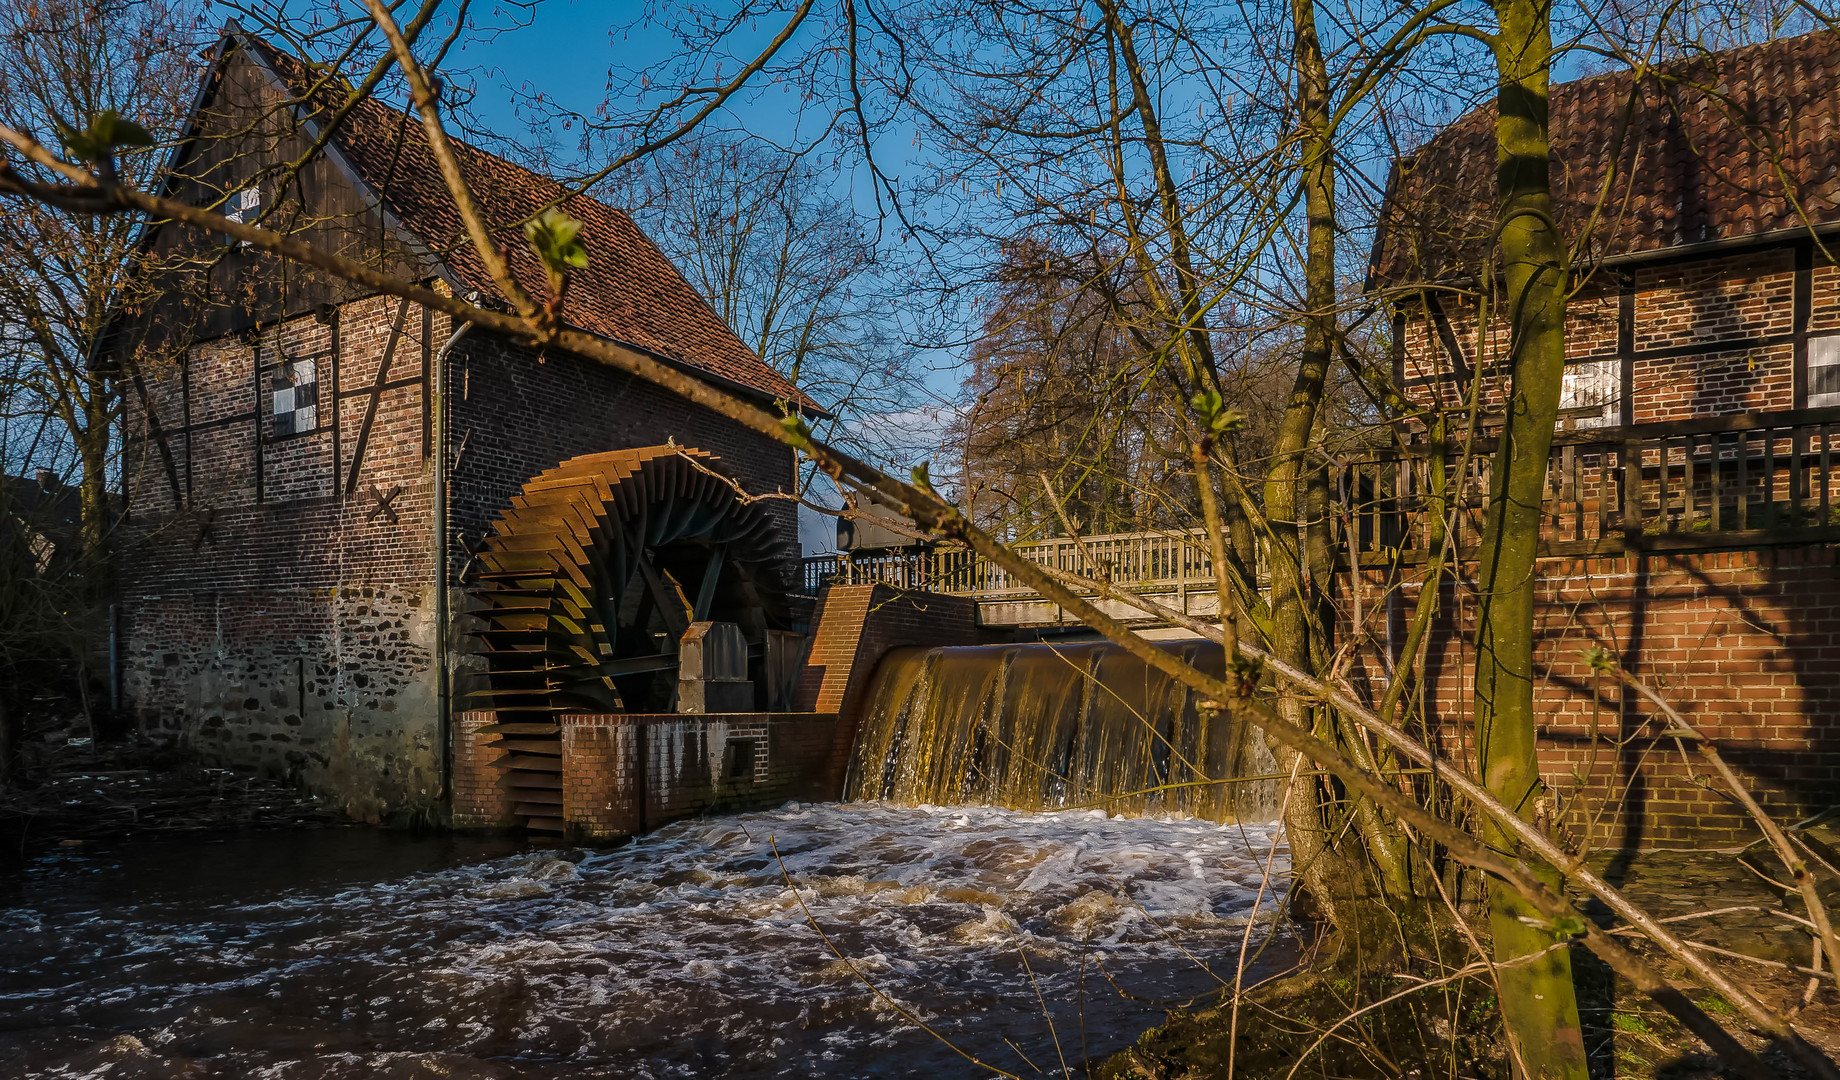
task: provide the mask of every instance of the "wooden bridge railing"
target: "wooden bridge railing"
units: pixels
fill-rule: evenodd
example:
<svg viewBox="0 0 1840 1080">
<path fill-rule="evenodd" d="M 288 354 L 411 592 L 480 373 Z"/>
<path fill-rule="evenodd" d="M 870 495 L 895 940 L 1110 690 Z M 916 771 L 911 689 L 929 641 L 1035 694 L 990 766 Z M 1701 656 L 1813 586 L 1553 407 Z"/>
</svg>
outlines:
<svg viewBox="0 0 1840 1080">
<path fill-rule="evenodd" d="M 1552 556 L 1722 549 L 1840 541 L 1840 408 L 1770 412 L 1557 433 L 1549 461 L 1541 537 L 1542 554 Z M 1434 460 L 1429 446 L 1346 459 L 1335 467 L 1337 546 L 1346 561 L 1368 566 L 1422 563 L 1429 553 Z M 1046 539 L 1015 545 L 1031 561 L 1083 575 L 1106 571 L 1118 586 L 1149 592 L 1212 588 L 1212 564 L 1205 535 L 1199 530 Z M 1034 596 L 1033 591 L 967 550 L 938 548 L 805 559 L 805 589 L 815 593 L 823 584 L 886 582 L 900 587 L 997 598 Z M 1452 536 L 1460 556 L 1473 555 L 1482 530 L 1495 442 L 1488 439 L 1476 442 L 1468 455 L 1452 446 L 1442 455 Z"/>
<path fill-rule="evenodd" d="M 1204 531 L 1144 533 L 1086 536 L 1077 541 L 1070 538 L 1053 538 L 1016 544 L 1013 549 L 1032 562 L 1090 577 L 1102 568 L 1122 587 L 1150 590 L 1213 586 L 1213 568 Z M 1035 596 L 1034 590 L 1014 579 L 1007 571 L 966 550 L 941 546 L 930 549 L 902 549 L 884 553 L 822 556 L 804 560 L 805 591 L 815 593 L 822 585 L 884 583 L 904 588 L 996 598 Z"/>
</svg>

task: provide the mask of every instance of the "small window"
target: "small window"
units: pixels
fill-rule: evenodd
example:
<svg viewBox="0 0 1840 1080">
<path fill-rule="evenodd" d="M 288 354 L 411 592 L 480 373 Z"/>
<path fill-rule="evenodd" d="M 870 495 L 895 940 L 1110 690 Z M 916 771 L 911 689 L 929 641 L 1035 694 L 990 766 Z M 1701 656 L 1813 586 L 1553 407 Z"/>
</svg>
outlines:
<svg viewBox="0 0 1840 1080">
<path fill-rule="evenodd" d="M 314 358 L 281 363 L 270 387 L 272 436 L 278 438 L 311 432 L 317 429 L 317 364 Z"/>
<path fill-rule="evenodd" d="M 259 187 L 252 186 L 231 194 L 226 203 L 224 216 L 234 222 L 241 224 L 252 224 L 260 215 L 262 199 Z M 239 246 L 248 246 L 249 241 L 239 241 Z"/>
<path fill-rule="evenodd" d="M 1558 415 L 1562 421 L 1568 420 L 1576 427 L 1615 426 L 1620 420 L 1621 365 L 1619 360 L 1613 358 L 1568 364 L 1564 369 Z"/>
<path fill-rule="evenodd" d="M 1840 334 L 1809 339 L 1807 349 L 1807 407 L 1840 406 Z"/>
</svg>

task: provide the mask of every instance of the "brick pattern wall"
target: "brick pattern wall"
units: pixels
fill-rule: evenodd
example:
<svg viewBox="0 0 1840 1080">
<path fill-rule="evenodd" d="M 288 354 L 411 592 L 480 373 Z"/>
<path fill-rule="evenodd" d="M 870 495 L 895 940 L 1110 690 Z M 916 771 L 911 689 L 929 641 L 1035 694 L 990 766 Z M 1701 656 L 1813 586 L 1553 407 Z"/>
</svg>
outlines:
<svg viewBox="0 0 1840 1080">
<path fill-rule="evenodd" d="M 901 590 L 882 584 L 868 585 L 835 585 L 825 588 L 812 621 L 813 640 L 795 697 L 797 709 L 839 714 L 825 785 L 828 798 L 841 798 L 869 683 L 876 664 L 890 649 L 906 646 L 972 645 L 979 643 L 976 599 Z"/>
<path fill-rule="evenodd" d="M 475 544 L 490 528 L 491 521 L 531 477 L 565 459 L 588 453 L 677 443 L 719 455 L 722 467 L 753 494 L 793 490 L 795 459 L 790 448 L 726 418 L 612 368 L 567 354 L 541 355 L 535 350 L 484 335 L 466 338 L 455 348 L 449 406 L 452 441 L 466 444 L 451 476 L 450 518 L 454 541 L 450 549 L 456 573 L 467 557 L 463 544 Z M 788 583 L 799 568 L 796 508 L 790 500 L 770 500 L 762 505 L 776 519 L 788 556 L 785 568 Z"/>
<path fill-rule="evenodd" d="M 562 817 L 572 831 L 588 840 L 641 834 L 645 828 L 636 785 L 643 781 L 637 760 L 637 748 L 640 737 L 635 716 L 609 715 L 574 715 L 562 717 L 563 796 Z"/>
<path fill-rule="evenodd" d="M 716 812 L 731 812 L 775 806 L 791 799 L 823 798 L 822 784 L 834 740 L 835 714 L 740 713 L 703 715 L 578 714 L 562 716 L 563 816 L 572 835 L 583 840 L 602 840 L 641 833 L 678 819 Z"/>
<path fill-rule="evenodd" d="M 129 509 L 119 534 L 124 697 L 142 728 L 173 734 L 210 760 L 301 782 L 361 820 L 441 798 L 440 755 L 434 723 L 433 471 L 423 449 L 422 316 L 411 306 L 376 408 L 353 499 L 338 497 L 352 462 L 397 310 L 394 300 L 371 297 L 340 309 L 338 378 L 332 366 L 333 328 L 304 315 L 263 331 L 257 344 L 233 338 L 199 344 L 181 362 L 149 367 L 143 376 L 151 409 L 167 434 L 171 479 L 159 445 L 140 438 L 150 429 L 136 393 L 126 394 L 124 485 Z M 318 382 L 318 428 L 310 433 L 270 438 L 270 365 L 277 339 L 288 358 L 314 357 Z M 400 490 L 386 515 L 369 516 L 371 487 Z M 265 357 L 259 394 L 255 364 L 258 346 Z"/>
<path fill-rule="evenodd" d="M 1631 417 L 1637 423 L 1719 415 L 1749 410 L 1782 410 L 1794 407 L 1794 334 L 1795 248 L 1787 246 L 1657 264 L 1632 270 Z M 1617 272 L 1601 271 L 1567 305 L 1567 356 L 1573 362 L 1618 357 L 1622 283 Z M 1402 306 L 1401 372 L 1411 394 L 1455 408 L 1467 387 L 1458 382 L 1436 329 L 1417 302 Z M 1810 275 L 1811 305 L 1806 332 L 1817 335 L 1840 329 L 1840 270 L 1818 262 Z M 1497 409 L 1506 394 L 1507 321 L 1497 318 L 1481 348 L 1484 408 Z M 1447 297 L 1443 300 L 1451 332 L 1462 345 L 1465 370 L 1479 362 L 1475 313 Z"/>
<path fill-rule="evenodd" d="M 1840 565 L 1833 546 L 1706 554 L 1566 560 L 1545 563 L 1537 594 L 1536 705 L 1540 722 L 1542 773 L 1555 793 L 1566 800 L 1566 822 L 1575 840 L 1591 849 L 1728 845 L 1756 839 L 1757 832 L 1698 756 L 1669 739 L 1658 739 L 1654 708 L 1589 669 L 1584 653 L 1600 646 L 1667 698 L 1692 723 L 1715 740 L 1763 806 L 1789 821 L 1840 802 Z M 1447 584 L 1427 653 L 1428 687 L 1424 705 L 1449 755 L 1472 768 L 1473 599 Z M 1417 589 L 1407 584 L 1390 614 L 1394 641 L 1403 641 Z M 1384 687 L 1383 675 L 1371 664 L 1364 674 L 1377 695 Z M 1378 580 L 1368 582 L 1369 597 L 1378 595 Z M 1384 609 L 1368 608 L 1377 620 L 1387 618 Z M 1383 626 L 1375 626 L 1376 639 L 1388 640 Z"/>
<path fill-rule="evenodd" d="M 509 793 L 500 783 L 500 771 L 491 764 L 507 755 L 505 750 L 487 744 L 497 738 L 493 735 L 482 734 L 480 730 L 495 722 L 496 714 L 488 711 L 464 711 L 456 714 L 454 725 L 452 819 L 455 828 L 496 828 L 514 825 L 513 806 Z"/>
</svg>

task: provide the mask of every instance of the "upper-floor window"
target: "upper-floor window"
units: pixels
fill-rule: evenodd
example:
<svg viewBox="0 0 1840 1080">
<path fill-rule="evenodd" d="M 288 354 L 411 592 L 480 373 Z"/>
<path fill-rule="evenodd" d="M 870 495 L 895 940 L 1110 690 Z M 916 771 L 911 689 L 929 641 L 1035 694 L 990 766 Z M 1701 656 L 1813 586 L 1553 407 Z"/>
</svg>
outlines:
<svg viewBox="0 0 1840 1080">
<path fill-rule="evenodd" d="M 317 361 L 310 359 L 279 362 L 270 384 L 270 419 L 272 436 L 276 438 L 317 430 Z"/>
<path fill-rule="evenodd" d="M 262 201 L 260 187 L 253 185 L 230 195 L 225 205 L 224 216 L 231 221 L 242 224 L 252 224 L 260 215 Z M 240 241 L 238 246 L 247 246 L 249 241 Z"/>
<path fill-rule="evenodd" d="M 1620 420 L 1621 365 L 1619 359 L 1611 358 L 1566 364 L 1563 375 L 1558 415 L 1562 424 L 1569 421 L 1572 426 L 1582 428 L 1617 425 Z"/>
<path fill-rule="evenodd" d="M 1840 335 L 1809 338 L 1807 345 L 1807 407 L 1840 406 Z"/>
</svg>

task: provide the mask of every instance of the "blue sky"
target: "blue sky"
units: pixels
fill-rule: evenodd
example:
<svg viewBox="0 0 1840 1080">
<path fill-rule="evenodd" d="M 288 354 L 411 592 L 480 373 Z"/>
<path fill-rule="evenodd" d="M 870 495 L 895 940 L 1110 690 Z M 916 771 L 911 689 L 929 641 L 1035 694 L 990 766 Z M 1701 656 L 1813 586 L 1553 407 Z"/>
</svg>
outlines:
<svg viewBox="0 0 1840 1080">
<path fill-rule="evenodd" d="M 478 96 L 470 107 L 480 121 L 507 138 L 526 131 L 529 123 L 514 105 L 514 97 L 539 92 L 566 109 L 590 115 L 607 96 L 609 67 L 638 68 L 675 53 L 679 45 L 669 31 L 658 24 L 631 26 L 653 4 L 550 1 L 538 6 L 527 24 L 470 45 L 448 60 L 451 67 L 476 71 Z M 796 100 L 782 90 L 766 87 L 743 98 L 739 96 L 710 123 L 784 142 L 800 136 Z M 953 397 L 959 379 L 952 355 L 930 351 L 914 355 L 913 374 L 937 402 Z M 834 520 L 801 509 L 801 540 L 808 553 L 834 547 Z M 944 414 L 937 406 L 887 418 L 884 422 L 895 429 L 938 428 Z M 873 194 L 861 186 L 862 177 L 844 172 L 835 182 L 867 215 L 874 212 Z M 737 49 L 754 48 L 776 32 L 778 24 L 765 24 Z M 567 153 L 576 135 L 553 132 L 561 153 Z M 904 152 L 890 156 L 883 167 L 907 165 Z M 877 153 L 884 153 L 893 139 L 884 139 Z"/>
</svg>

